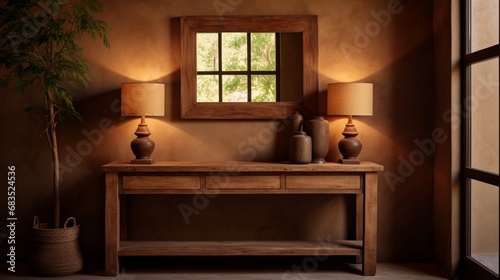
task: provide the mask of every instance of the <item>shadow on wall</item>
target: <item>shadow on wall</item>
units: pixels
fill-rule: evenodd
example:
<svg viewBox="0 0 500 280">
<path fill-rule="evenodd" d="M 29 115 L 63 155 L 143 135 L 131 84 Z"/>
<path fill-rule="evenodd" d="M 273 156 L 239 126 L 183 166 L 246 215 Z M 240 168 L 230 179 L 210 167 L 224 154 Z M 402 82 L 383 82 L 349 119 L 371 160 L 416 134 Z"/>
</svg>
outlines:
<svg viewBox="0 0 500 280">
<path fill-rule="evenodd" d="M 433 194 L 434 176 L 433 157 L 441 142 L 434 142 L 433 135 L 441 128 L 434 127 L 434 117 L 441 118 L 445 116 L 434 116 L 433 59 L 433 38 L 427 38 L 414 49 L 368 79 L 378 81 L 377 97 L 374 103 L 374 115 L 363 120 L 365 134 L 359 136 L 364 144 L 364 158 L 384 165 L 384 171 L 379 177 L 379 220 L 378 224 L 379 246 L 387 249 L 379 252 L 379 258 L 403 261 L 428 261 L 432 259 L 433 228 L 430 222 L 433 218 Z M 409 238 L 415 241 L 408 244 Z M 397 248 L 405 247 L 404 252 Z M 444 135 L 445 140 L 449 135 Z"/>
</svg>

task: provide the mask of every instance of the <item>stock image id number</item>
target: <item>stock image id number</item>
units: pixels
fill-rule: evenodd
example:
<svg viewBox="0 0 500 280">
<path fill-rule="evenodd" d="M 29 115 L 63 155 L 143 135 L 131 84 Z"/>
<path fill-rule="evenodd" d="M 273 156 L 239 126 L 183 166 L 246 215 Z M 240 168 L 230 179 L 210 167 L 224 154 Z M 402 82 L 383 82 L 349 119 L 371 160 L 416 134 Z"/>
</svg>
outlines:
<svg viewBox="0 0 500 280">
<path fill-rule="evenodd" d="M 7 187 L 8 204 L 9 216 L 13 217 L 14 215 L 15 217 L 15 181 L 16 179 L 15 166 L 8 166 L 7 179 L 8 189 Z"/>
</svg>

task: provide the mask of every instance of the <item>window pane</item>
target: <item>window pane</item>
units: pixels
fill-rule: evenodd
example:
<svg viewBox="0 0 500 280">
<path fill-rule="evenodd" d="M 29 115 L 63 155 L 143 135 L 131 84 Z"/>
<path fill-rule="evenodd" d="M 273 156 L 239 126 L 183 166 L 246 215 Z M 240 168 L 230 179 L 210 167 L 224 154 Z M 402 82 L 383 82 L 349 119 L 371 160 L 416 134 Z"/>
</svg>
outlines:
<svg viewBox="0 0 500 280">
<path fill-rule="evenodd" d="M 251 79 L 252 89 L 252 102 L 276 102 L 276 75 L 252 75 Z"/>
<path fill-rule="evenodd" d="M 219 80 L 217 75 L 197 75 L 197 102 L 219 102 Z"/>
<path fill-rule="evenodd" d="M 471 246 L 471 257 L 478 261 L 498 274 L 499 252 L 499 191 L 498 187 L 477 181 L 471 179 L 471 229 L 471 238 L 470 242 Z"/>
<path fill-rule="evenodd" d="M 247 76 L 246 75 L 223 75 L 223 102 L 248 102 Z"/>
<path fill-rule="evenodd" d="M 218 71 L 218 33 L 197 33 L 197 71 Z"/>
<path fill-rule="evenodd" d="M 499 0 L 471 0 L 471 51 L 473 52 L 499 43 Z"/>
<path fill-rule="evenodd" d="M 223 71 L 247 71 L 247 33 L 222 33 L 222 65 Z"/>
<path fill-rule="evenodd" d="M 275 33 L 251 33 L 251 70 L 256 71 L 256 70 L 265 71 L 274 71 L 276 68 L 276 43 L 275 41 L 276 37 Z"/>
<path fill-rule="evenodd" d="M 499 155 L 499 129 L 498 125 L 499 117 L 499 89 L 498 84 L 499 70 L 499 60 L 496 58 L 477 63 L 471 66 L 471 106 L 470 110 L 471 116 L 471 167 L 490 172 L 498 173 Z"/>
</svg>

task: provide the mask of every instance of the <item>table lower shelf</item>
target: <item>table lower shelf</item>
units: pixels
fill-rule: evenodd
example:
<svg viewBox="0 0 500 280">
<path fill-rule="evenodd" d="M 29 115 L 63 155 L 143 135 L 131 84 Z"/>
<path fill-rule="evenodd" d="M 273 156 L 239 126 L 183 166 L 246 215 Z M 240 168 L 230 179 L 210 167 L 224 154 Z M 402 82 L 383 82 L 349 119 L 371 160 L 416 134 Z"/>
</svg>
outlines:
<svg viewBox="0 0 500 280">
<path fill-rule="evenodd" d="M 290 255 L 328 255 L 351 256 L 362 256 L 362 241 L 348 240 L 342 240 L 326 243 L 311 241 L 121 241 L 117 256 L 241 256 Z"/>
</svg>

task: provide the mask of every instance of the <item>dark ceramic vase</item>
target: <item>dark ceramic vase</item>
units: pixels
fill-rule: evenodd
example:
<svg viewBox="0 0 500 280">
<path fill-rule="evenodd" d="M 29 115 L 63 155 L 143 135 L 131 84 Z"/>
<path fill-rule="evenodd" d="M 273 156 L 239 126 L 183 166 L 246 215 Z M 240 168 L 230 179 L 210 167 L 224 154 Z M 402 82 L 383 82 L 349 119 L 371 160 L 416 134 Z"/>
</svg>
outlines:
<svg viewBox="0 0 500 280">
<path fill-rule="evenodd" d="M 325 163 L 325 158 L 328 153 L 329 147 L 329 122 L 322 117 L 317 117 L 308 121 L 307 125 L 309 134 L 312 140 L 312 163 L 318 163 L 320 164 Z"/>
<path fill-rule="evenodd" d="M 289 159 L 290 163 L 299 164 L 307 164 L 311 162 L 312 158 L 312 142 L 310 137 L 304 132 L 300 130 L 293 135 L 290 139 L 289 148 Z"/>
</svg>

